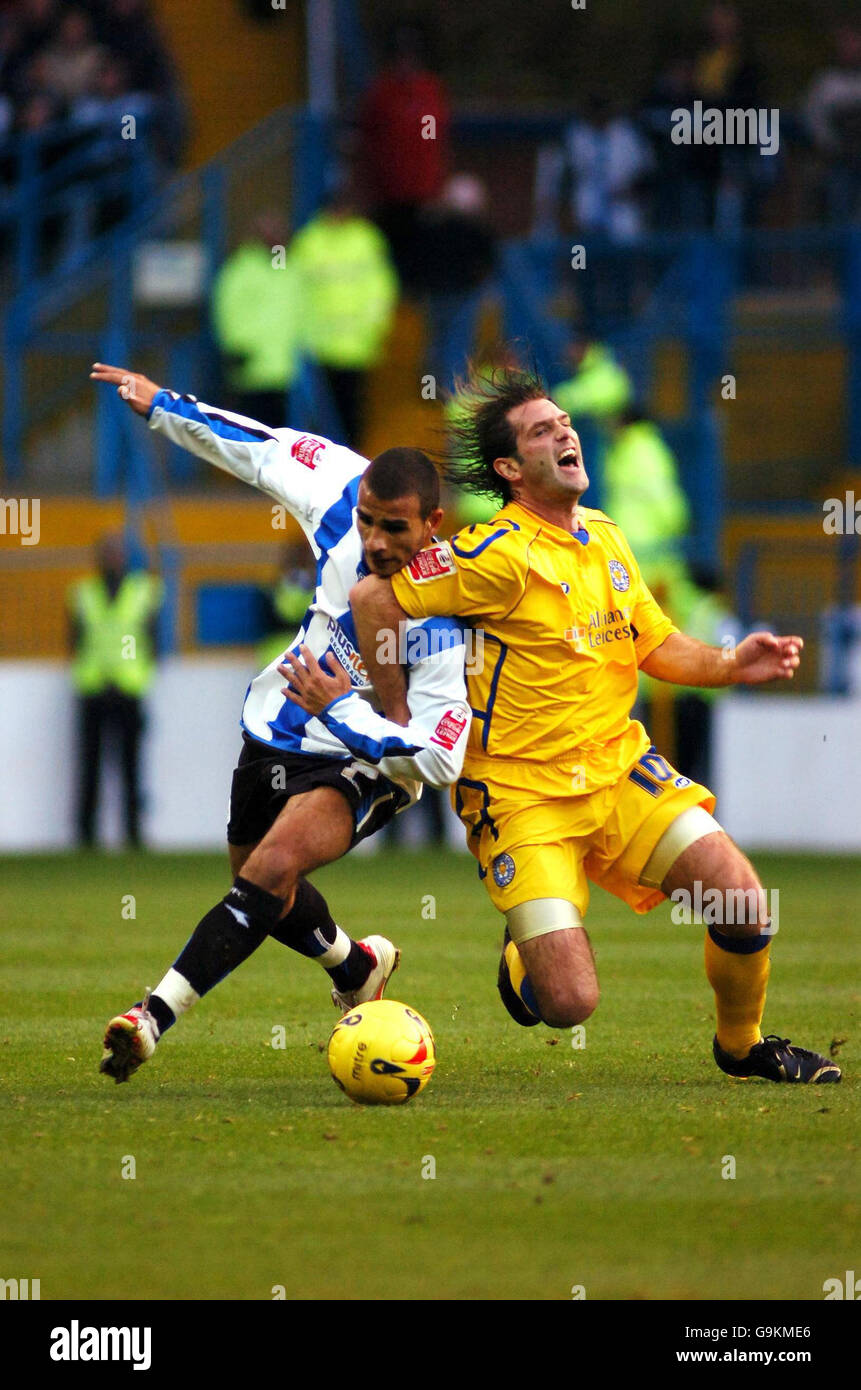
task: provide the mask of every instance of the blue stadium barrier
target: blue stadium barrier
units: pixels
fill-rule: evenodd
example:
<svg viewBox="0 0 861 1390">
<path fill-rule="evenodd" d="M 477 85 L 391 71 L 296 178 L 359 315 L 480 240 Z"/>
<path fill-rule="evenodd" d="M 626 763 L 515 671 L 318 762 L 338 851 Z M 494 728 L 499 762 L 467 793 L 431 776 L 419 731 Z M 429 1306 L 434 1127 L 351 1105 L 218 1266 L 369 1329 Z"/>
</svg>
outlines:
<svg viewBox="0 0 861 1390">
<path fill-rule="evenodd" d="M 261 639 L 265 633 L 265 596 L 259 587 L 245 584 L 203 585 L 196 592 L 196 640 L 201 646 L 240 645 Z"/>
</svg>

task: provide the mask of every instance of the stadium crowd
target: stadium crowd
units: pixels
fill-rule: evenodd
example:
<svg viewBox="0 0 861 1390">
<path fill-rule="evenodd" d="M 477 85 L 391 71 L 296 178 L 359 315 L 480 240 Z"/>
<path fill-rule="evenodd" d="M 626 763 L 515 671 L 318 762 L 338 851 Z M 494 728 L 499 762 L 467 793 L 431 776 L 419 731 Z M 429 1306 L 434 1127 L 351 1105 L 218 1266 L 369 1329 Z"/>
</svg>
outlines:
<svg viewBox="0 0 861 1390">
<path fill-rule="evenodd" d="M 634 245 L 647 231 L 709 229 L 733 234 L 745 226 L 825 222 L 834 225 L 859 217 L 861 182 L 861 24 L 841 23 L 830 32 L 831 59 L 821 70 L 811 70 L 808 84 L 792 108 L 779 107 L 779 139 L 773 154 L 763 157 L 757 145 L 674 143 L 670 134 L 681 110 L 693 114 L 696 102 L 705 110 L 769 110 L 769 60 L 748 35 L 736 6 L 719 0 L 707 11 L 700 45 L 678 46 L 672 51 L 640 101 L 587 92 L 562 141 L 541 151 L 536 176 L 536 225 L 540 232 L 570 227 L 620 245 Z"/>
<path fill-rule="evenodd" d="M 184 111 L 175 69 L 167 47 L 152 16 L 149 0 L 83 0 L 70 6 L 54 0 L 6 0 L 0 7 L 0 138 L 57 127 L 67 139 L 88 131 L 116 133 L 122 115 L 153 119 L 158 154 L 167 166 L 178 164 L 183 149 Z"/>
</svg>

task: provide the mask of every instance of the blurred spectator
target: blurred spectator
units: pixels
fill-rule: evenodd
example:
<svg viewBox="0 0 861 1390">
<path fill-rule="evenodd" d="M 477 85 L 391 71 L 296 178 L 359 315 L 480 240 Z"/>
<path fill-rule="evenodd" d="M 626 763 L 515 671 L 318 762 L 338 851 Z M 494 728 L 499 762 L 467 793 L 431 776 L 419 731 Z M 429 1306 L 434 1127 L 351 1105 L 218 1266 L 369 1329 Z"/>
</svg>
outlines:
<svg viewBox="0 0 861 1390">
<path fill-rule="evenodd" d="M 618 248 L 630 248 L 640 241 L 645 229 L 645 189 L 654 164 L 649 145 L 632 118 L 620 110 L 603 94 L 594 93 L 588 100 L 587 113 L 569 125 L 560 148 L 543 150 L 539 156 L 536 180 L 536 207 L 539 229 L 545 233 L 561 225 L 586 249 L 586 266 L 577 278 L 582 318 L 594 332 L 611 331 L 631 315 L 639 270 L 631 254 L 619 254 Z"/>
<path fill-rule="evenodd" d="M 815 147 L 825 165 L 825 201 L 828 220 L 839 223 L 853 219 L 859 215 L 859 192 L 861 188 L 861 28 L 844 25 L 834 33 L 835 62 L 814 77 L 804 103 L 804 117 Z"/>
<path fill-rule="evenodd" d="M 450 391 L 456 373 L 464 370 L 467 357 L 473 350 L 483 290 L 493 270 L 495 261 L 495 238 L 486 215 L 486 190 L 480 179 L 468 174 L 458 174 L 449 179 L 439 200 L 427 206 L 420 215 L 421 239 L 423 250 L 423 284 L 427 300 L 429 345 L 426 366 L 443 390 Z"/>
<path fill-rule="evenodd" d="M 742 30 L 741 18 L 734 5 L 719 0 L 708 9 L 705 19 L 705 42 L 694 63 L 694 93 L 706 107 L 715 106 L 725 109 L 755 109 L 761 105 L 760 77 Z M 722 145 L 720 149 L 720 178 L 716 191 L 712 223 L 719 231 L 736 232 L 751 220 L 751 197 L 773 180 L 777 167 L 774 157 L 763 158 L 755 145 Z"/>
<path fill-rule="evenodd" d="M 22 0 L 16 8 L 16 19 L 20 22 L 22 33 L 22 44 L 20 54 L 20 71 L 24 70 L 35 55 L 45 49 L 52 41 L 56 34 L 60 16 L 60 0 Z"/>
<path fill-rule="evenodd" d="M 635 405 L 628 405 L 609 425 L 612 438 L 603 458 L 603 510 L 619 525 L 630 545 L 644 581 L 660 605 L 686 631 L 677 614 L 686 613 L 689 578 L 682 542 L 689 527 L 690 508 L 679 478 L 677 463 L 655 422 Z M 648 727 L 660 729 L 670 748 L 675 719 L 674 693 L 668 685 L 640 673 L 637 718 L 645 718 Z M 685 775 L 692 776 L 676 755 L 675 760 Z"/>
<path fill-rule="evenodd" d="M 97 8 L 95 25 L 98 38 L 112 53 L 123 59 L 129 75 L 132 89 L 166 95 L 175 84 L 175 68 L 152 14 L 152 0 L 104 0 Z"/>
<path fill-rule="evenodd" d="M 97 546 L 97 572 L 74 584 L 68 593 L 73 658 L 71 675 L 78 697 L 79 774 L 78 829 L 81 844 L 92 845 L 95 839 L 103 748 L 112 743 L 112 754 L 118 755 L 123 782 L 126 838 L 130 847 L 140 844 L 139 746 L 144 725 L 143 700 L 154 678 L 156 666 L 156 622 L 163 595 L 162 581 L 147 572 L 129 570 L 124 540 L 121 535 L 106 535 Z"/>
<path fill-rule="evenodd" d="M 694 84 L 697 94 L 705 103 L 726 107 L 749 107 L 759 105 L 759 80 L 756 68 L 750 56 L 742 33 L 740 16 L 734 5 L 720 1 L 711 6 L 705 18 L 705 44 L 695 59 Z"/>
<path fill-rule="evenodd" d="M 658 76 L 641 109 L 641 122 L 651 141 L 655 168 L 653 213 L 654 225 L 659 228 L 704 229 L 713 227 L 722 168 L 722 150 L 720 146 L 701 143 L 676 144 L 671 138 L 674 113 L 684 110 L 691 112 L 698 94 L 695 84 L 693 58 L 686 56 L 674 56 Z"/>
<path fill-rule="evenodd" d="M 614 106 L 605 94 L 593 93 L 588 101 L 586 114 L 574 120 L 565 133 L 562 148 L 545 152 L 539 163 L 539 184 L 536 193 L 540 222 L 556 221 L 561 192 L 567 182 L 570 188 L 570 222 L 575 232 L 603 237 L 615 244 L 628 245 L 637 241 L 643 232 L 642 193 L 646 176 L 652 171 L 653 159 L 648 145 L 632 119 Z"/>
<path fill-rule="evenodd" d="M 674 592 L 686 573 L 681 544 L 689 526 L 690 514 L 688 501 L 680 482 L 676 460 L 666 443 L 657 424 L 636 406 L 628 405 L 611 423 L 611 443 L 604 457 L 604 511 L 617 523 L 628 540 L 646 584 L 661 604 L 672 605 Z"/>
<path fill-rule="evenodd" d="M 187 118 L 175 65 L 153 17 L 151 0 L 101 0 L 96 12 L 96 32 L 99 39 L 122 64 L 127 77 L 127 91 L 137 94 L 149 94 L 156 104 L 158 118 L 152 127 L 159 155 L 165 164 L 173 166 L 180 162 L 187 135 Z"/>
<path fill-rule="evenodd" d="M 38 52 L 34 61 L 39 84 L 65 106 L 95 92 L 99 72 L 106 56 L 106 50 L 95 41 L 91 20 L 84 10 L 73 7 L 64 10 L 50 42 Z"/>
<path fill-rule="evenodd" d="M 378 362 L 392 325 L 399 287 L 385 239 L 377 226 L 358 214 L 345 187 L 336 191 L 318 214 L 296 234 L 289 255 L 303 287 L 302 344 L 309 356 L 323 368 L 343 426 L 342 441 L 357 448 L 364 424 L 364 395 L 367 374 Z"/>
<path fill-rule="evenodd" d="M 298 371 L 301 328 L 300 286 L 294 256 L 286 251 L 287 229 L 274 213 L 263 213 L 254 220 L 249 235 L 221 267 L 213 284 L 211 311 L 214 335 L 222 356 L 224 374 L 236 411 L 276 429 L 284 426 L 289 416 L 287 393 Z"/>
<path fill-rule="evenodd" d="M 630 403 L 633 393 L 631 381 L 625 368 L 618 362 L 611 349 L 583 332 L 574 338 L 569 349 L 569 358 L 576 371 L 572 377 L 554 386 L 551 393 L 553 401 L 569 414 L 576 427 L 579 419 L 585 416 L 597 423 L 604 424 L 617 417 Z"/>
<path fill-rule="evenodd" d="M 155 162 L 138 163 L 134 185 L 128 177 L 129 161 L 134 149 L 122 133 L 129 118 L 134 119 L 135 140 L 154 115 L 155 99 L 146 91 L 130 91 L 127 69 L 122 59 L 109 55 L 104 58 L 97 75 L 95 89 L 70 104 L 68 122 L 70 132 L 86 150 L 86 168 L 82 177 L 94 185 L 86 202 L 87 213 L 85 219 L 78 213 L 81 223 L 78 234 L 100 234 L 130 213 L 137 199 L 143 198 L 151 190 L 155 180 Z M 97 180 L 108 173 L 119 176 L 110 189 L 99 188 Z M 141 145 L 140 152 L 153 154 L 152 145 Z"/>
<path fill-rule="evenodd" d="M 442 81 L 427 66 L 427 38 L 422 24 L 398 23 L 387 36 L 384 66 L 367 91 L 359 113 L 363 175 L 376 220 L 389 241 L 397 271 L 405 290 L 423 289 L 422 252 L 417 227 L 418 211 L 441 194 L 449 166 L 449 101 Z"/>
<path fill-rule="evenodd" d="M 19 9 L 0 18 L 0 135 L 5 130 L 34 131 L 70 117 L 76 130 L 103 124 L 106 135 L 114 121 L 118 139 L 121 117 L 132 115 L 142 119 L 157 110 L 158 119 L 151 124 L 158 157 L 166 164 L 176 163 L 183 147 L 185 118 L 172 65 L 149 12 L 149 0 L 95 0 L 61 10 L 55 0 L 25 0 Z"/>
<path fill-rule="evenodd" d="M 288 542 L 283 549 L 277 578 L 271 589 L 266 592 L 264 622 L 266 635 L 258 647 L 257 660 L 260 669 L 268 665 L 287 650 L 295 638 L 314 596 L 315 590 L 315 576 L 312 555 L 304 542 Z"/>
<path fill-rule="evenodd" d="M 78 129 L 102 134 L 105 156 L 115 155 L 121 138 L 122 122 L 129 115 L 137 121 L 145 121 L 153 114 L 154 98 L 145 90 L 133 90 L 125 63 L 121 58 L 109 55 L 103 61 L 98 71 L 93 91 L 70 103 L 70 119 Z"/>
</svg>

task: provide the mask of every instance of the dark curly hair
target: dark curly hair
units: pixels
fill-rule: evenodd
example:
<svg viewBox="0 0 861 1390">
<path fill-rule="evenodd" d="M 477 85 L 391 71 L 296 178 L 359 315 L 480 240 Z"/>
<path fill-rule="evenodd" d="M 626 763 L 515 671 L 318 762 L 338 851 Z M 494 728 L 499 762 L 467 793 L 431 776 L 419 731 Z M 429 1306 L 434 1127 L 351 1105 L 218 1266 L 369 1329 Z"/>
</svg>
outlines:
<svg viewBox="0 0 861 1390">
<path fill-rule="evenodd" d="M 493 467 L 494 460 L 501 457 L 517 457 L 515 431 L 507 417 L 511 410 L 529 401 L 547 398 L 547 386 L 534 368 L 499 366 L 481 370 L 470 364 L 467 376 L 455 381 L 455 393 L 449 400 L 448 459 L 444 467 L 445 480 L 469 492 L 498 497 L 504 504 L 512 499 L 511 485 Z"/>
</svg>

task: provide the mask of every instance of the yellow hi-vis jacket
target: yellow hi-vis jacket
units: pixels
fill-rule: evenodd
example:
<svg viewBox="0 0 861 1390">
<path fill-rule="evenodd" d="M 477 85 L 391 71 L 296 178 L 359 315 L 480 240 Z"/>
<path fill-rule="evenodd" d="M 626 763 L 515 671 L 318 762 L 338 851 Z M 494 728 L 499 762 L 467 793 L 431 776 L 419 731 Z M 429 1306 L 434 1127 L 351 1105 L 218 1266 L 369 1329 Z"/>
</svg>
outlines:
<svg viewBox="0 0 861 1390">
<path fill-rule="evenodd" d="M 233 362 L 228 364 L 227 373 L 230 386 L 239 391 L 286 391 L 296 377 L 301 329 L 301 294 L 297 274 L 287 252 L 272 253 L 261 243 L 248 242 L 241 245 L 219 270 L 213 287 L 211 312 L 214 332 L 220 349 Z"/>
<path fill-rule="evenodd" d="M 604 503 L 607 512 L 623 531 L 635 555 L 646 584 L 655 592 L 663 588 L 661 598 L 672 612 L 669 587 L 681 579 L 681 541 L 690 526 L 690 508 L 679 478 L 677 464 L 658 427 L 652 421 L 644 420 L 627 425 L 616 434 L 604 458 Z"/>
<path fill-rule="evenodd" d="M 155 672 L 155 655 L 150 633 L 150 622 L 162 603 L 163 587 L 161 579 L 141 571 L 135 571 L 125 575 L 116 594 L 112 600 L 102 575 L 92 575 L 73 585 L 68 594 L 69 611 L 79 624 L 80 636 L 71 671 L 73 684 L 80 695 L 96 695 L 112 686 L 127 695 L 140 697 L 148 690 Z"/>
<path fill-rule="evenodd" d="M 291 243 L 290 257 L 301 279 L 303 298 L 303 347 L 314 360 L 333 369 L 366 370 L 377 365 L 385 339 L 391 329 L 399 287 L 384 236 L 369 220 L 356 216 L 341 218 L 323 212 L 301 229 Z"/>
<path fill-rule="evenodd" d="M 576 427 L 578 415 L 588 415 L 601 422 L 615 415 L 629 403 L 633 394 L 631 382 L 624 368 L 607 348 L 599 344 L 592 344 L 587 349 L 574 377 L 553 387 L 551 397 L 556 404 L 570 415 Z"/>
</svg>

